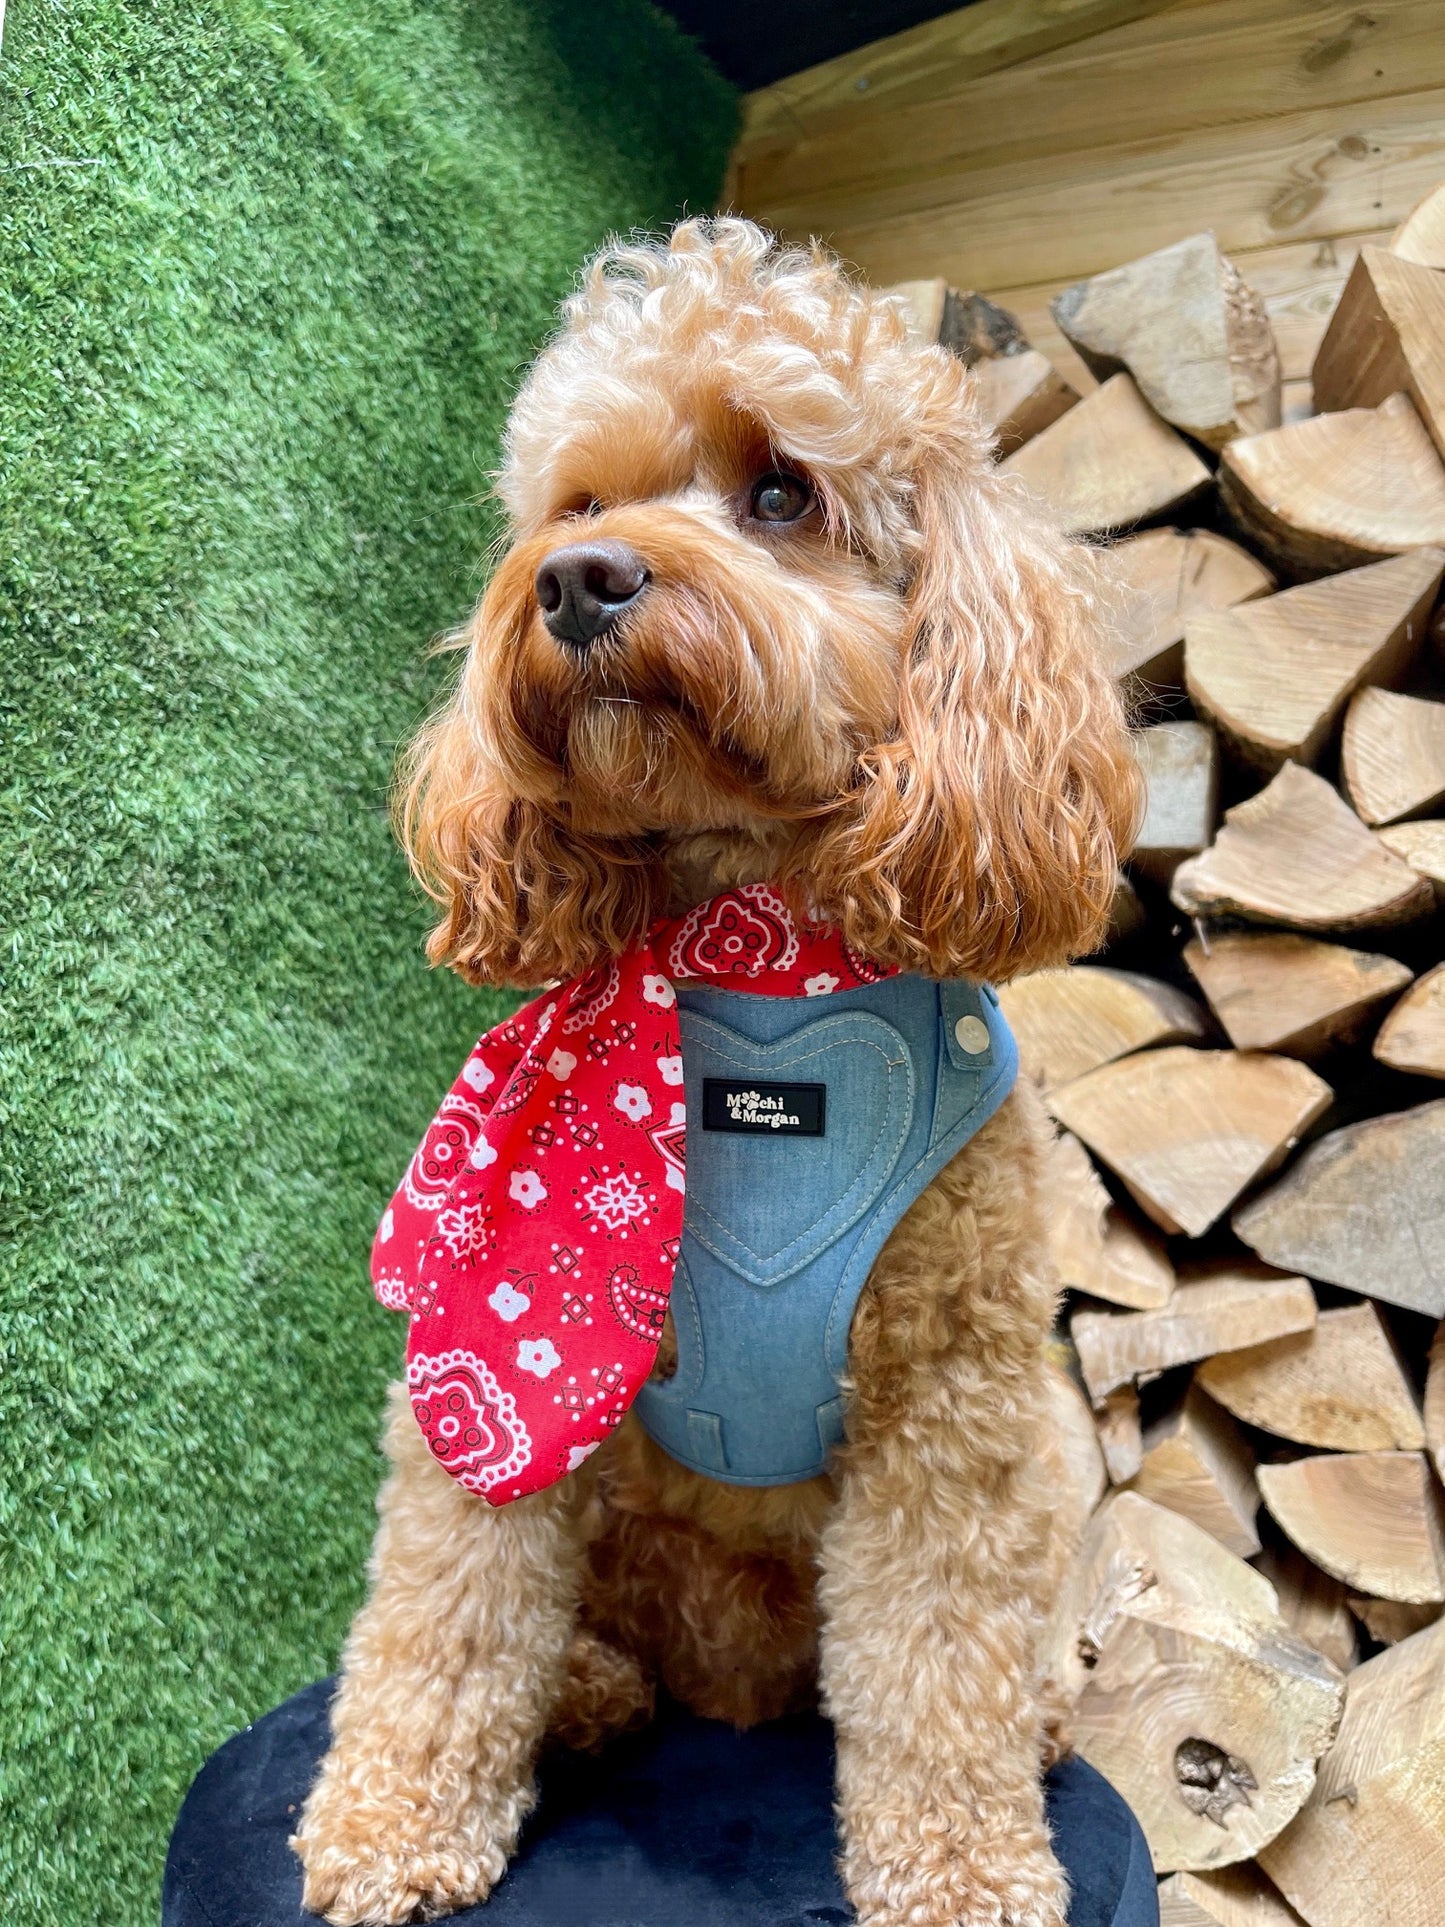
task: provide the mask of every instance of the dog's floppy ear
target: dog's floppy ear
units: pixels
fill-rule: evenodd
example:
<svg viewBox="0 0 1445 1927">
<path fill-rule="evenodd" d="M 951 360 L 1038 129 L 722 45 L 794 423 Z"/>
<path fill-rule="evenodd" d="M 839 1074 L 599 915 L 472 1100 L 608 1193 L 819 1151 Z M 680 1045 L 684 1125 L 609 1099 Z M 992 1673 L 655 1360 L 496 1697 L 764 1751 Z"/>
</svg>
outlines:
<svg viewBox="0 0 1445 1927">
<path fill-rule="evenodd" d="M 1118 861 L 1134 831 L 1140 787 L 1119 699 L 1103 664 L 1091 558 L 1047 529 L 991 462 L 968 396 L 966 371 L 951 359 L 936 369 L 931 425 L 912 475 L 919 549 L 908 596 L 897 732 L 858 759 L 856 792 L 803 854 L 803 885 L 859 952 L 937 977 L 964 976 L 999 981 L 1091 949 L 1101 938 L 1112 902 Z"/>
<path fill-rule="evenodd" d="M 444 913 L 426 944 L 432 962 L 450 964 L 470 981 L 535 986 L 584 972 L 637 937 L 657 911 L 662 885 L 656 853 L 641 840 L 593 838 L 564 826 L 539 803 L 519 798 L 488 767 L 471 710 L 465 678 L 451 702 L 420 732 L 403 766 L 397 794 L 397 826 L 414 872 Z"/>
</svg>

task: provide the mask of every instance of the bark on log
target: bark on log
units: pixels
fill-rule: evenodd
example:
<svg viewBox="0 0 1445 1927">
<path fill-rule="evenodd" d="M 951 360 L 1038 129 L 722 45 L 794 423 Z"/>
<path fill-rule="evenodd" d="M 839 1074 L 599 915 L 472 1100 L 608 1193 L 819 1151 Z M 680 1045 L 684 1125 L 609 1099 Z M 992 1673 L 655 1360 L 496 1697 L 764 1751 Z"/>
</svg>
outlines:
<svg viewBox="0 0 1445 1927">
<path fill-rule="evenodd" d="M 1265 1050 L 1313 1061 L 1334 1045 L 1355 1038 L 1374 1012 L 1412 981 L 1408 967 L 1392 958 L 1288 933 L 1216 933 L 1205 943 L 1197 939 L 1186 945 L 1182 955 L 1231 1042 L 1240 1050 Z"/>
<path fill-rule="evenodd" d="M 1295 763 L 1286 763 L 1263 791 L 1227 811 L 1214 845 L 1176 870 L 1170 896 L 1177 907 L 1192 916 L 1229 915 L 1308 930 L 1345 932 L 1411 921 L 1433 909 L 1434 893 L 1429 882 L 1370 831 L 1326 781 Z"/>
<path fill-rule="evenodd" d="M 1269 1263 L 1437 1318 L 1445 1315 L 1445 1099 L 1344 1127 L 1320 1138 L 1273 1187 L 1234 1214 L 1234 1228 L 1242 1240 Z"/>
<path fill-rule="evenodd" d="M 1188 694 L 1252 765 L 1272 771 L 1287 759 L 1314 765 L 1330 742 L 1348 700 L 1362 684 L 1394 682 L 1413 664 L 1425 639 L 1430 612 L 1445 569 L 1445 550 L 1426 548 L 1295 587 L 1232 609 L 1193 615 L 1186 626 L 1185 665 Z"/>
<path fill-rule="evenodd" d="M 1267 430 L 1280 422 L 1280 362 L 1264 304 L 1219 249 L 1212 233 L 1201 233 L 1065 289 L 1050 305 L 1062 332 L 1101 381 L 1126 368 L 1146 401 L 1165 421 L 1217 451 L 1239 435 Z"/>
<path fill-rule="evenodd" d="M 1107 1064 L 1047 1095 L 1053 1115 L 1116 1173 L 1153 1221 L 1167 1232 L 1201 1236 L 1248 1186 L 1279 1163 L 1332 1101 L 1331 1088 L 1305 1065 L 1289 1058 L 1170 1047 Z"/>
</svg>

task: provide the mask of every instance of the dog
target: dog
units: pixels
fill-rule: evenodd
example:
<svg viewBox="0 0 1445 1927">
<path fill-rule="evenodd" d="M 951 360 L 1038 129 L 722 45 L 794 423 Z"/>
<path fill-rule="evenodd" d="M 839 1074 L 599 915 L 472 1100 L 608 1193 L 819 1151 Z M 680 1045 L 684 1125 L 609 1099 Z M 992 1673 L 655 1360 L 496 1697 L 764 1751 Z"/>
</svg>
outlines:
<svg viewBox="0 0 1445 1927">
<path fill-rule="evenodd" d="M 999 982 L 1087 951 L 1100 940 L 1139 800 L 1124 718 L 1099 645 L 1105 613 L 1089 555 L 1058 537 L 998 468 L 962 363 L 911 335 L 901 304 L 853 281 L 821 249 L 787 250 L 743 219 L 685 220 L 664 240 L 611 245 L 591 263 L 515 402 L 499 482 L 508 542 L 470 626 L 456 693 L 420 736 L 401 779 L 400 825 L 417 872 L 442 908 L 429 953 L 476 983 L 545 986 L 626 951 L 656 918 L 763 880 L 869 960 L 927 979 Z M 745 1487 L 680 1464 L 630 1416 L 570 1478 L 495 1510 L 438 1466 L 397 1388 L 368 1598 L 348 1636 L 328 1752 L 296 1833 L 306 1906 L 338 1924 L 430 1919 L 484 1898 L 502 1875 L 533 1797 L 533 1765 L 544 1741 L 589 1748 L 647 1719 L 659 1685 L 701 1714 L 745 1726 L 818 1701 L 835 1725 L 842 1881 L 864 1927 L 1064 1927 L 1068 1895 L 1045 1826 L 1042 1786 L 1052 1704 L 1033 1652 L 1062 1552 L 1049 1452 L 1047 1343 L 1057 1296 L 1045 1249 L 1047 1123 L 1021 1084 L 911 1204 L 872 1263 L 848 1335 L 842 1440 L 823 1473 L 793 1484 Z M 669 1325 L 656 1370 L 677 1359 Z"/>
</svg>

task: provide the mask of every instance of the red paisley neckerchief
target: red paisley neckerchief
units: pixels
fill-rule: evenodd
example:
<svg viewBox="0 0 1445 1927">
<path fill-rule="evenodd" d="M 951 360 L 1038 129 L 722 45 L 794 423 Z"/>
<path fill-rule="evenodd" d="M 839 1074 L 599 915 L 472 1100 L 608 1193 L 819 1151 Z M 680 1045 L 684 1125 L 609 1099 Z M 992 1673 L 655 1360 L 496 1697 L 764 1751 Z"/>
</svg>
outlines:
<svg viewBox="0 0 1445 1927">
<path fill-rule="evenodd" d="M 545 1488 L 575 1469 L 620 1422 L 653 1366 L 684 1226 L 685 1106 L 674 980 L 722 980 L 729 989 L 773 996 L 823 996 L 894 974 L 855 956 L 833 930 L 797 926 L 774 888 L 753 884 L 725 892 L 680 919 L 661 921 L 626 955 L 535 999 L 479 1041 L 442 1104 L 381 1221 L 372 1252 L 373 1289 L 384 1306 L 410 1313 L 407 1378 L 415 1415 L 434 1456 L 463 1486 L 498 1506 Z"/>
</svg>

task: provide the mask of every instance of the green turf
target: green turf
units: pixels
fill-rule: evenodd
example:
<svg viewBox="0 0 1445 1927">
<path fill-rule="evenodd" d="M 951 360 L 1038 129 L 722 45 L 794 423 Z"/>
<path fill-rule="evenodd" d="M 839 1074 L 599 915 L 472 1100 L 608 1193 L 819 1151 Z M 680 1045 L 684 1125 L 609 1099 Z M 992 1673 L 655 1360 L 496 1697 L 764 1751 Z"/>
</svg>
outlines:
<svg viewBox="0 0 1445 1927">
<path fill-rule="evenodd" d="M 0 1136 L 0 1919 L 29 1927 L 151 1927 L 166 1832 L 187 1779 L 221 1737 L 330 1665 L 359 1590 L 379 1464 L 372 1441 L 401 1326 L 371 1304 L 364 1265 L 374 1220 L 435 1100 L 496 1003 L 426 972 L 417 947 L 424 920 L 388 838 L 383 797 L 396 745 L 432 698 L 440 671 L 425 645 L 470 605 L 492 524 L 480 498 L 506 400 L 580 259 L 610 228 L 657 223 L 715 193 L 736 110 L 727 89 L 641 0 L 11 0 L 0 80 Z"/>
</svg>

